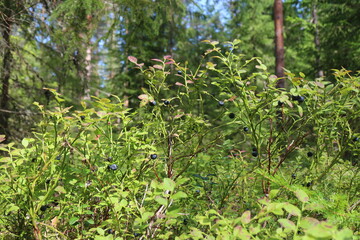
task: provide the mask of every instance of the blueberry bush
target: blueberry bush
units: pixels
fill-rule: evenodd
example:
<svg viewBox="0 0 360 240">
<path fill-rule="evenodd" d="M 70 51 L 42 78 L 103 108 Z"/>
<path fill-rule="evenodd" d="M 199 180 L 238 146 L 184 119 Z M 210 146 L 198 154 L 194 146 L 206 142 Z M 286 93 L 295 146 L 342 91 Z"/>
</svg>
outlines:
<svg viewBox="0 0 360 240">
<path fill-rule="evenodd" d="M 237 51 L 240 40 L 223 44 L 213 41 L 204 41 L 209 47 L 197 69 L 188 69 L 185 63 L 179 63 L 170 56 L 153 60 L 155 65 L 146 67 L 131 55 L 128 59 L 148 83 L 138 98 L 138 106 L 131 108 L 126 107 L 123 100 L 115 96 L 104 98 L 95 97 L 90 101 L 82 102 L 83 110 L 74 110 L 54 89 L 47 89 L 54 97 L 52 108 L 35 103 L 43 117 L 31 137 L 23 139 L 21 143 L 1 144 L 0 171 L 0 237 L 6 239 L 229 239 L 359 239 L 360 171 L 360 128 L 358 124 L 360 117 L 360 76 L 344 69 L 334 70 L 335 82 L 319 79 L 311 80 L 302 73 L 296 74 L 290 72 L 286 74 L 287 89 L 276 89 L 276 76 L 270 74 L 259 58 L 245 59 Z M 7 136 L 0 136 L 1 143 Z"/>
</svg>

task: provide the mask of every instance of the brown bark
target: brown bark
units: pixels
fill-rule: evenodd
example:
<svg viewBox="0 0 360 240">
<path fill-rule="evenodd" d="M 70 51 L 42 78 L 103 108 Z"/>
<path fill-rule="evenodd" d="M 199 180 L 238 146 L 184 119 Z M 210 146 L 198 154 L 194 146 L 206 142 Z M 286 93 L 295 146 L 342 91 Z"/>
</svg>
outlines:
<svg viewBox="0 0 360 240">
<path fill-rule="evenodd" d="M 277 83 L 277 88 L 285 88 L 284 73 L 284 47 L 283 26 L 283 5 L 282 0 L 274 0 L 274 13 L 275 35 L 275 56 L 276 60 L 275 69 L 275 74 L 279 79 Z"/>
<path fill-rule="evenodd" d="M 9 90 L 11 71 L 12 54 L 11 51 L 11 39 L 10 41 L 12 22 L 12 18 L 11 1 L 13 0 L 5 0 L 4 9 L 2 16 L 2 21 L 1 25 L 3 25 L 3 30 L 2 35 L 5 45 L 4 49 L 3 62 L 1 72 L 1 82 L 2 86 L 0 104 L 0 109 L 5 110 L 0 116 L 0 129 L 1 133 L 8 135 L 9 132 L 8 127 L 9 113 L 7 112 L 9 107 Z"/>
</svg>

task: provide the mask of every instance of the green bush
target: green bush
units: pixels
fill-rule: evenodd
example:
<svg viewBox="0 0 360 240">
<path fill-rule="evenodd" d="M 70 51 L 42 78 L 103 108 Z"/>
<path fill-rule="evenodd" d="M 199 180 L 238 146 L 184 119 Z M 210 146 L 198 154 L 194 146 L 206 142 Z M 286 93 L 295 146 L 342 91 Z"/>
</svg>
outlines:
<svg viewBox="0 0 360 240">
<path fill-rule="evenodd" d="M 288 89 L 275 89 L 277 78 L 269 74 L 259 58 L 247 60 L 235 53 L 240 41 L 235 40 L 225 49 L 220 49 L 217 42 L 205 41 L 211 47 L 204 55 L 198 69 L 192 70 L 168 56 L 155 60 L 155 65 L 147 68 L 134 57 L 129 58 L 147 79 L 148 86 L 139 97 L 139 107 L 130 109 L 118 97 L 104 98 L 93 97 L 92 101 L 82 102 L 83 110 L 73 110 L 56 91 L 49 89 L 54 94 L 53 107 L 47 108 L 35 102 L 43 117 L 32 137 L 23 139 L 21 145 L 13 143 L 1 145 L 0 190 L 0 236 L 5 239 L 255 239 L 356 239 L 360 232 L 359 195 L 359 97 L 360 77 L 343 69 L 333 71 L 337 82 L 327 82 L 322 79 L 310 80 L 300 72 L 298 76 L 288 71 L 286 75 Z"/>
</svg>

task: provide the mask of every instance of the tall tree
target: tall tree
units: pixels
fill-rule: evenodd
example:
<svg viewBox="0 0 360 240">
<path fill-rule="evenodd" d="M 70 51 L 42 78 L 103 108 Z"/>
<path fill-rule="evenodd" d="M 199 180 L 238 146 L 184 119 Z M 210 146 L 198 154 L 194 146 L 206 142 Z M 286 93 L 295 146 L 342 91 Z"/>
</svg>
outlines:
<svg viewBox="0 0 360 240">
<path fill-rule="evenodd" d="M 274 0 L 274 13 L 275 35 L 275 57 L 276 59 L 275 74 L 279 79 L 277 83 L 277 87 L 280 88 L 284 88 L 285 86 L 284 73 L 284 46 L 283 25 L 283 5 L 282 0 Z"/>
<path fill-rule="evenodd" d="M 241 53 L 245 55 L 246 58 L 257 57 L 261 57 L 262 61 L 270 68 L 274 67 L 274 31 L 274 26 L 272 18 L 273 16 L 273 0 L 256 1 L 248 0 L 231 0 L 227 2 L 231 17 L 227 22 L 227 30 L 230 40 L 239 39 L 243 42 L 239 46 Z"/>
<path fill-rule="evenodd" d="M 9 90 L 11 71 L 11 63 L 12 59 L 11 46 L 11 40 L 10 40 L 12 25 L 13 27 L 13 16 L 15 15 L 14 6 L 14 1 L 10 0 L 5 0 L 0 6 L 0 12 L 2 12 L 0 20 L 0 24 L 2 27 L 2 36 L 4 41 L 3 54 L 1 74 L 1 81 L 2 87 L 0 103 L 1 112 L 0 119 L 0 129 L 2 133 L 6 133 L 8 136 L 8 132 L 9 104 Z"/>
</svg>

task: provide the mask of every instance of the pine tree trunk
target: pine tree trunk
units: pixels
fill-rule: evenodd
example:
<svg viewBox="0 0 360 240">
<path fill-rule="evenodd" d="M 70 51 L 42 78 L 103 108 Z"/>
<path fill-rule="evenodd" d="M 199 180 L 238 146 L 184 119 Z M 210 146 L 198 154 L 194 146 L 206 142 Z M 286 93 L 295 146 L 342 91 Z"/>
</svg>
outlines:
<svg viewBox="0 0 360 240">
<path fill-rule="evenodd" d="M 0 115 L 0 129 L 1 133 L 8 135 L 9 132 L 8 127 L 9 113 L 7 112 L 9 107 L 9 90 L 11 71 L 12 54 L 11 51 L 11 39 L 10 41 L 12 22 L 12 17 L 11 0 L 5 0 L 4 12 L 2 16 L 1 25 L 3 26 L 3 30 L 2 34 L 5 45 L 4 50 L 3 48 L 4 53 L 2 62 L 1 77 L 1 81 L 2 87 L 0 103 L 0 108 L 2 111 Z"/>
<path fill-rule="evenodd" d="M 283 88 L 285 87 L 284 74 L 284 47 L 283 26 L 283 5 L 282 0 L 274 0 L 274 13 L 275 35 L 275 55 L 276 59 L 275 70 L 275 75 L 279 78 L 280 78 L 277 83 L 277 88 Z"/>
<path fill-rule="evenodd" d="M 315 28 L 314 39 L 315 49 L 316 47 L 315 58 L 316 76 L 317 77 L 323 77 L 324 75 L 324 73 L 320 65 L 320 41 L 318 25 L 317 5 L 316 3 L 315 3 L 313 6 L 312 10 L 312 14 L 313 22 Z"/>
</svg>

